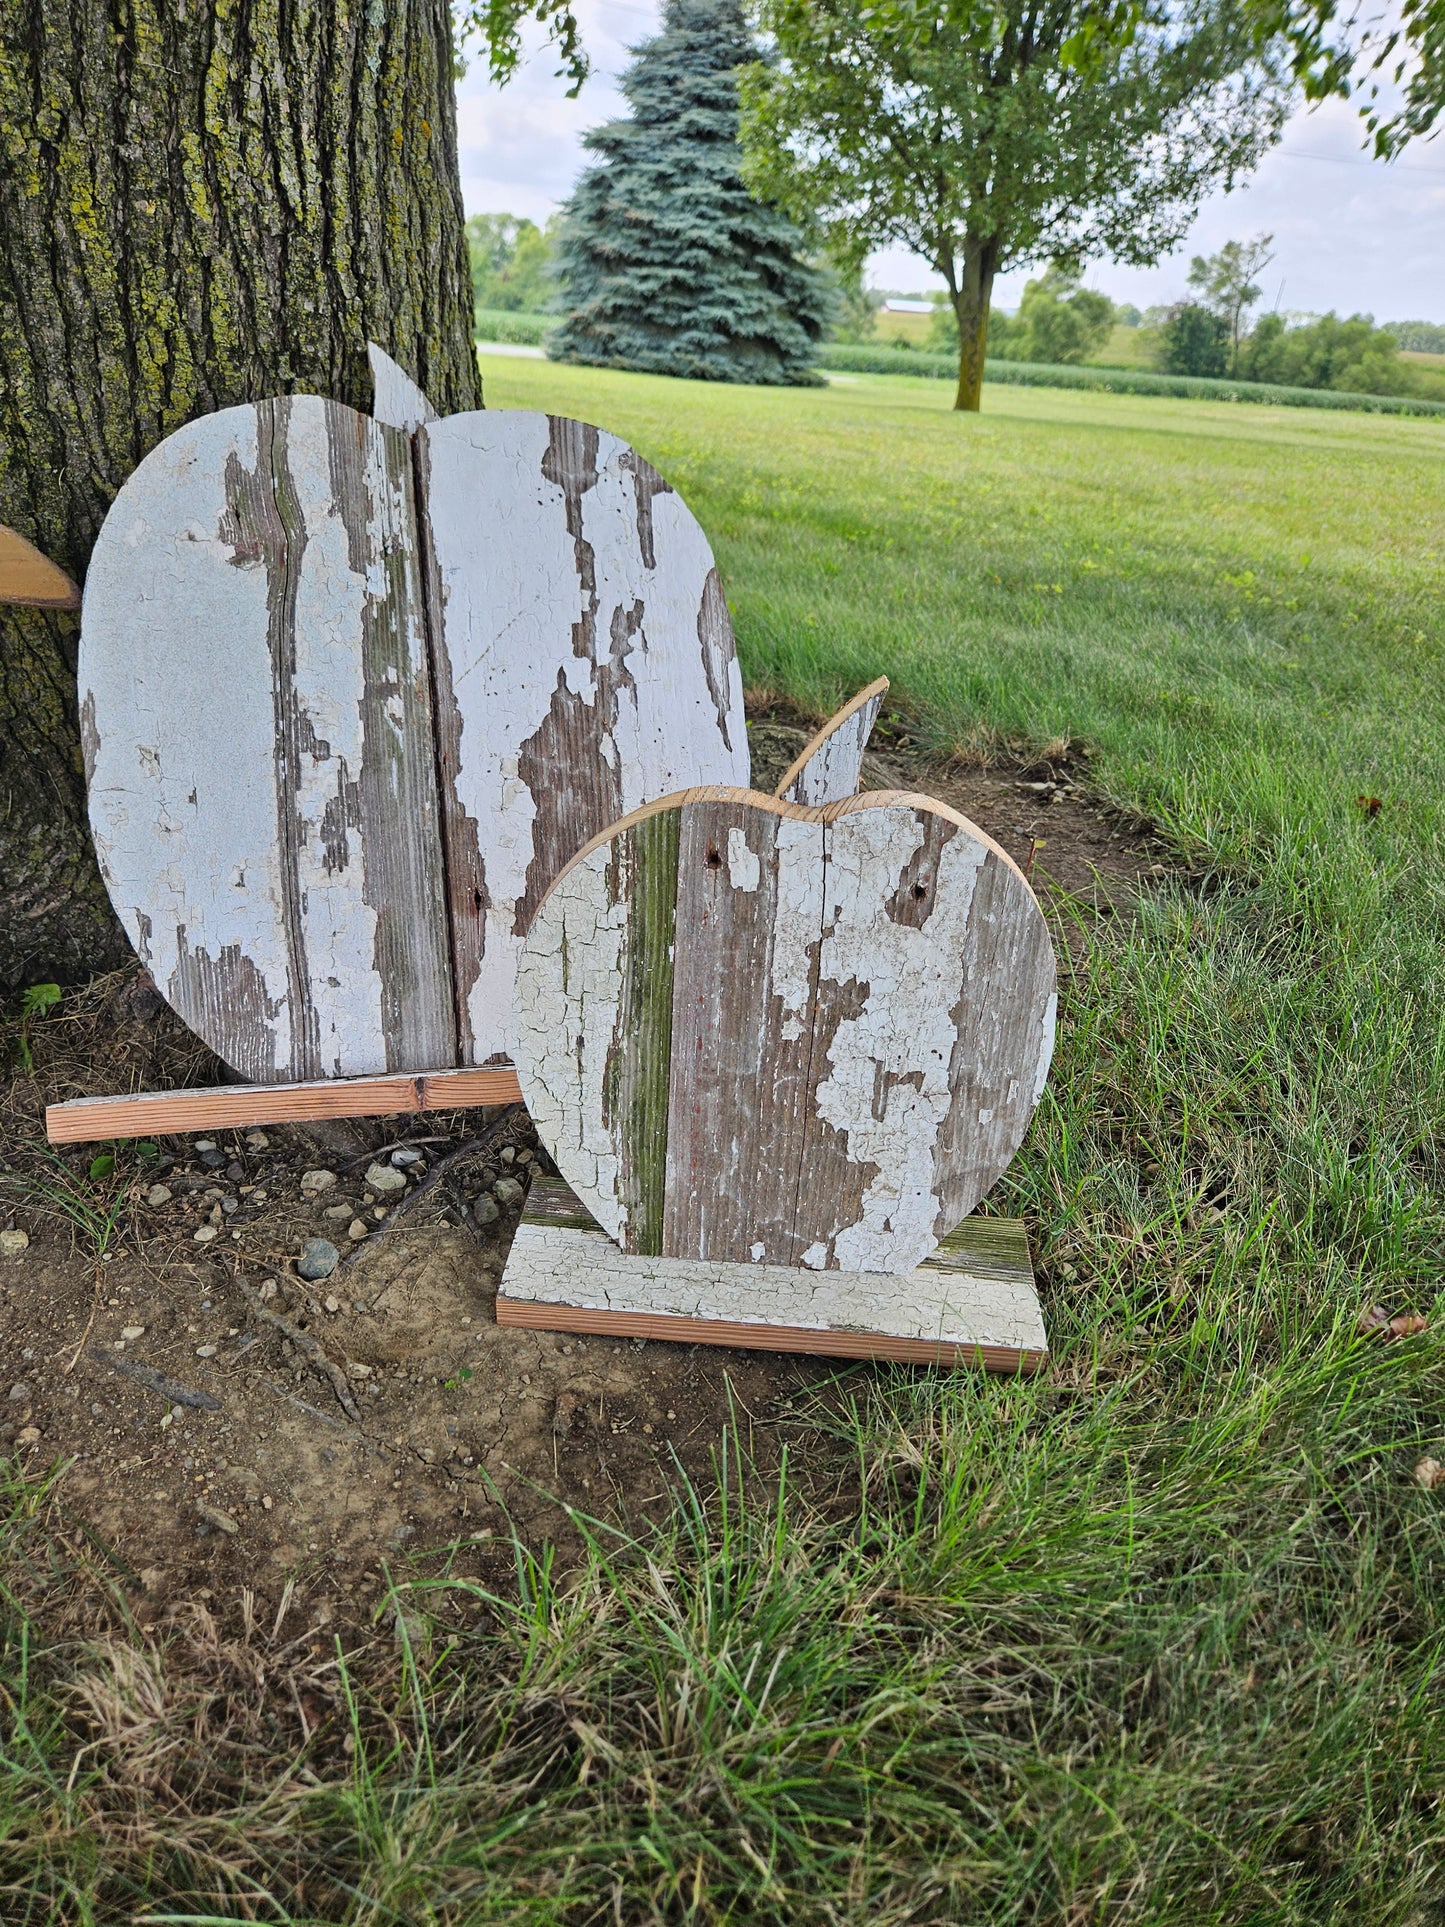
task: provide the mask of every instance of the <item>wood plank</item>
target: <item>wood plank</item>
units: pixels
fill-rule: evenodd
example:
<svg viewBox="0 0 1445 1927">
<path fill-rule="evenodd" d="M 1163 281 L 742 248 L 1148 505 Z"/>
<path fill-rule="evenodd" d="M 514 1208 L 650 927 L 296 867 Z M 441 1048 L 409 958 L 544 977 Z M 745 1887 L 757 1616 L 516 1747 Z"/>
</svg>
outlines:
<svg viewBox="0 0 1445 1927">
<path fill-rule="evenodd" d="M 758 810 L 747 792 L 681 809 L 672 1057 L 667 1120 L 667 1192 L 661 1251 L 673 1257 L 791 1266 L 800 1261 L 798 1206 L 811 1093 L 812 1022 L 823 900 L 825 830 L 821 820 Z"/>
<path fill-rule="evenodd" d="M 778 798 L 816 808 L 854 795 L 859 789 L 863 755 L 889 685 L 888 677 L 880 677 L 860 691 L 812 737 L 780 780 L 774 793 Z"/>
<path fill-rule="evenodd" d="M 388 354 L 373 342 L 368 342 L 368 358 L 373 381 L 372 418 L 409 434 L 423 424 L 437 419 L 437 412 L 423 391 Z"/>
<path fill-rule="evenodd" d="M 856 797 L 829 813 L 826 926 L 820 953 L 814 1032 L 814 1081 L 802 1181 L 814 1243 L 801 1255 L 804 1263 L 861 1270 L 893 1268 L 925 1257 L 938 1237 L 973 1211 L 1018 1150 L 1043 1090 L 1054 1036 L 1054 960 L 1047 928 L 1028 885 L 966 826 L 923 800 L 877 808 Z"/>
<path fill-rule="evenodd" d="M 221 411 L 186 426 L 150 453 L 122 488 L 99 535 L 86 585 L 79 676 L 93 830 L 104 876 L 127 932 L 173 1007 L 231 1066 L 258 1084 L 420 1069 L 457 1060 L 412 460 L 407 436 L 335 404 L 304 396 Z"/>
<path fill-rule="evenodd" d="M 80 591 L 68 575 L 18 532 L 0 524 L 0 601 L 43 609 L 75 610 L 81 607 Z"/>
<path fill-rule="evenodd" d="M 1022 1226 L 1015 1220 L 985 1220 L 984 1261 L 971 1265 L 965 1245 L 956 1244 L 946 1262 L 931 1262 L 908 1274 L 811 1273 L 794 1268 L 621 1254 L 603 1232 L 535 1216 L 530 1208 L 516 1234 L 497 1302 L 498 1324 L 836 1356 L 1032 1372 L 1046 1364 L 1047 1344 Z"/>
<path fill-rule="evenodd" d="M 347 1117 L 375 1116 L 512 1104 L 522 1100 L 515 1072 L 508 1068 L 482 1070 L 466 1068 L 418 1074 L 256 1086 L 240 1085 L 81 1098 L 46 1107 L 47 1138 L 54 1143 L 80 1142 Z"/>
<path fill-rule="evenodd" d="M 595 1222 L 572 1190 L 561 1179 L 533 1178 L 529 1188 L 523 1214 L 523 1222 L 566 1224 L 579 1229 L 594 1228 Z"/>
<path fill-rule="evenodd" d="M 477 411 L 427 424 L 415 436 L 433 554 L 434 657 L 454 951 L 464 1061 L 480 1063 L 511 1050 L 513 988 L 522 937 L 539 902 L 565 863 L 598 832 L 648 801 L 696 784 L 747 784 L 749 764 L 741 685 L 726 605 L 705 537 L 679 497 L 645 461 L 616 437 L 585 424 L 527 412 Z"/>
<path fill-rule="evenodd" d="M 1046 924 L 1018 868 L 959 814 L 920 796 L 886 791 L 813 810 L 753 794 L 709 790 L 657 806 L 679 818 L 662 1256 L 829 1271 L 907 1273 L 975 1206 L 1020 1145 L 1038 1100 L 1052 1049 L 1054 965 Z M 639 1154 L 625 1110 L 609 1103 L 607 1068 L 623 1024 L 623 985 L 646 945 L 627 880 L 640 812 L 567 866 L 532 924 L 517 981 L 516 1064 L 540 1139 L 588 1209 L 625 1252 L 640 1251 L 619 1174 Z"/>
</svg>

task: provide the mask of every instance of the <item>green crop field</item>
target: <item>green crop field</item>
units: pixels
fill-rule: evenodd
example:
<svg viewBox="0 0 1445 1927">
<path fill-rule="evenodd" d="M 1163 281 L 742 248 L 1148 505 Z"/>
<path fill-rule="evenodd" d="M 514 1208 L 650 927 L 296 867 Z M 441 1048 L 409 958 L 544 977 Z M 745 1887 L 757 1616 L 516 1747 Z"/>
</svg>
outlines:
<svg viewBox="0 0 1445 1927">
<path fill-rule="evenodd" d="M 1037 1382 L 887 1372 L 856 1376 L 852 1414 L 820 1421 L 808 1459 L 776 1492 L 689 1505 L 645 1545 L 599 1536 L 590 1567 L 563 1583 L 524 1561 L 515 1598 L 487 1605 L 471 1633 L 427 1641 L 424 1620 L 400 1622 L 395 1686 L 358 1691 L 352 1753 L 307 1769 L 248 1754 L 249 1792 L 222 1812 L 173 1803 L 158 1833 L 139 1786 L 102 1789 L 67 1737 L 70 1702 L 13 1624 L 0 1704 L 0 1916 L 52 1924 L 121 1918 L 464 1923 L 1046 1923 L 1058 1927 L 1422 1927 L 1445 1916 L 1445 1507 L 1426 1462 L 1445 1453 L 1445 422 L 1020 388 L 987 388 L 980 418 L 953 415 L 946 384 L 864 376 L 791 393 L 685 384 L 483 356 L 489 404 L 578 414 L 632 439 L 685 494 L 716 546 L 749 679 L 820 711 L 882 671 L 916 731 L 940 750 L 1071 743 L 1096 790 L 1152 822 L 1175 858 L 1131 915 L 1081 923 L 1052 1080 L 1030 1140 L 993 1202 L 1028 1216 L 1056 1357 Z M 1374 1305 L 1430 1321 L 1394 1343 L 1358 1327 Z M 158 1719 L 154 1774 L 175 1774 L 187 1727 Z M 13 1542 L 34 1507 L 16 1494 Z"/>
</svg>

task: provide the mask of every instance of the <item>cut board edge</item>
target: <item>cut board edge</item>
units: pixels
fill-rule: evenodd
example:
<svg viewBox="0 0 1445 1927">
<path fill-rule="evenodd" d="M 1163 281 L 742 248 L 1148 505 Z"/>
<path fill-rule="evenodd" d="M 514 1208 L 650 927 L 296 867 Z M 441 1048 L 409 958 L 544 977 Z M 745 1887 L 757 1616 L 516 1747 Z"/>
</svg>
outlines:
<svg viewBox="0 0 1445 1927">
<path fill-rule="evenodd" d="M 586 1335 L 617 1336 L 834 1357 L 953 1367 L 971 1365 L 989 1372 L 1031 1376 L 1046 1368 L 1047 1351 L 974 1342 L 900 1338 L 895 1336 L 651 1313 L 571 1306 L 512 1297 L 499 1291 L 496 1302 L 497 1323 L 504 1327 L 575 1332 Z"/>
<path fill-rule="evenodd" d="M 523 1100 L 515 1070 L 505 1067 L 494 1069 L 453 1069 L 263 1086 L 238 1085 L 72 1099 L 46 1107 L 46 1134 L 51 1143 L 91 1142 L 106 1139 L 352 1117 L 377 1116 L 519 1103 Z"/>
<path fill-rule="evenodd" d="M 69 575 L 19 532 L 5 525 L 0 525 L 0 602 L 44 610 L 75 611 L 81 607 L 81 592 Z"/>
</svg>

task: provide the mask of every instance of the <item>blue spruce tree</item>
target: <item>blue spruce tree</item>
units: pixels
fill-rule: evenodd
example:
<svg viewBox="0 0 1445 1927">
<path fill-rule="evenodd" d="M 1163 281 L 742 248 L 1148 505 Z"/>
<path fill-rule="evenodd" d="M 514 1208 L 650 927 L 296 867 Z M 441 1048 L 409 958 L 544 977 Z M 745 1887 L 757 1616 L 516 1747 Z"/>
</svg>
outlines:
<svg viewBox="0 0 1445 1927">
<path fill-rule="evenodd" d="M 751 197 L 741 177 L 737 68 L 757 57 L 739 0 L 666 0 L 661 34 L 641 45 L 621 85 L 633 114 L 589 133 L 586 145 L 602 159 L 582 177 L 564 214 L 559 255 L 566 318 L 548 342 L 555 359 L 683 377 L 774 385 L 816 382 L 815 353 L 832 305 L 825 278 L 799 257 L 800 234 L 779 211 Z"/>
</svg>

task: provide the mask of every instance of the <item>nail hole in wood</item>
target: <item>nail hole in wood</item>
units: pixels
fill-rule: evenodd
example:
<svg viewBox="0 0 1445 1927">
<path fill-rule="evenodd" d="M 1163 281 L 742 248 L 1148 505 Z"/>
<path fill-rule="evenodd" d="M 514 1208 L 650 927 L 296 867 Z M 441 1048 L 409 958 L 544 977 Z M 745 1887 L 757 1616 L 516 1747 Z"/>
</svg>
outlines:
<svg viewBox="0 0 1445 1927">
<path fill-rule="evenodd" d="M 707 852 L 706 859 L 707 866 L 711 868 L 721 868 L 722 859 L 719 850 L 714 846 L 710 846 Z"/>
</svg>

